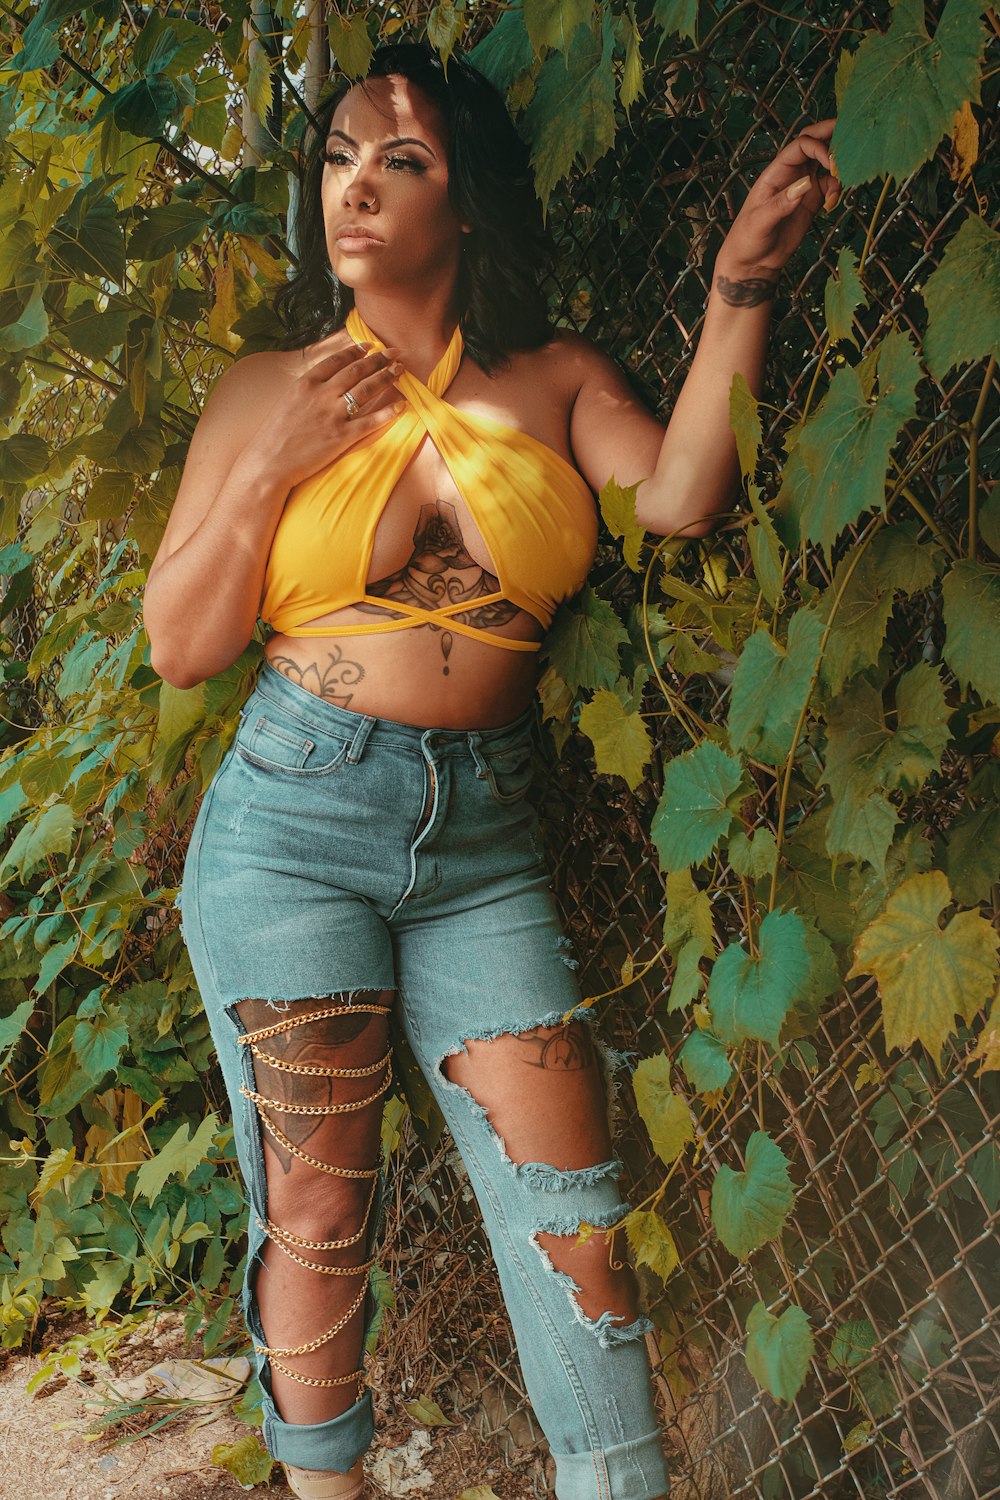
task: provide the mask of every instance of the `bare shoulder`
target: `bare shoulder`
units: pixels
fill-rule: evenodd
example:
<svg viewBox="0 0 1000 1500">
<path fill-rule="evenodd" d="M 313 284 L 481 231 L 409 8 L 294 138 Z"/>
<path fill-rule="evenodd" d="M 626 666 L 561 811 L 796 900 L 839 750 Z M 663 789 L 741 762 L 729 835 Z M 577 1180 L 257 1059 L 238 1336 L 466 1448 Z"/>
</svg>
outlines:
<svg viewBox="0 0 1000 1500">
<path fill-rule="evenodd" d="M 578 331 L 564 327 L 555 329 L 549 346 L 566 382 L 572 387 L 574 396 L 585 383 L 600 375 L 618 370 L 615 362 L 591 339 Z"/>
</svg>

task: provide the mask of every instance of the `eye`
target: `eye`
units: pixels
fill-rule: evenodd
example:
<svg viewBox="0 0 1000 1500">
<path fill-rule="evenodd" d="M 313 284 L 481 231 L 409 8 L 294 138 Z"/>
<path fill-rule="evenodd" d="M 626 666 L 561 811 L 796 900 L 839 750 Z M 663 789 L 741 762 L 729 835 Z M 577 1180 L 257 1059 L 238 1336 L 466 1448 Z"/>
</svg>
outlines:
<svg viewBox="0 0 1000 1500">
<path fill-rule="evenodd" d="M 418 172 L 425 170 L 424 165 L 410 158 L 403 156 L 394 155 L 387 157 L 387 165 L 397 165 L 401 167 L 408 168 Z"/>
</svg>

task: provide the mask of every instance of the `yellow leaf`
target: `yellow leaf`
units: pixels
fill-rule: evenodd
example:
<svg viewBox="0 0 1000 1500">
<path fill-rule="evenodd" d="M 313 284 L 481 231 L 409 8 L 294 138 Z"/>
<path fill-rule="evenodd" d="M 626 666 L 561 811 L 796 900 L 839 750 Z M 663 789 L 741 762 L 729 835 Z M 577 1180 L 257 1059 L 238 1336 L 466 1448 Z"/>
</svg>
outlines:
<svg viewBox="0 0 1000 1500">
<path fill-rule="evenodd" d="M 234 272 L 231 257 L 227 247 L 222 245 L 216 269 L 214 289 L 215 297 L 208 321 L 209 338 L 224 348 L 234 351 L 242 344 L 241 338 L 230 330 L 237 315 Z"/>
<path fill-rule="evenodd" d="M 977 911 L 959 911 L 943 929 L 939 924 L 940 914 L 953 898 L 946 876 L 937 870 L 911 877 L 891 896 L 883 913 L 862 933 L 848 978 L 870 973 L 876 977 L 882 998 L 886 1047 L 906 1048 L 919 1039 L 938 1061 L 946 1039 L 953 1030 L 956 1013 L 968 1022 L 993 993 L 996 983 L 999 935 Z"/>
<path fill-rule="evenodd" d="M 641 783 L 652 753 L 652 741 L 641 715 L 624 707 L 616 693 L 604 688 L 596 690 L 590 703 L 584 705 L 579 715 L 579 727 L 593 742 L 597 770 L 603 774 L 620 775 L 634 791 Z"/>
<path fill-rule="evenodd" d="M 659 1214 L 654 1211 L 634 1211 L 627 1216 L 624 1222 L 630 1246 L 637 1262 L 649 1266 L 665 1282 L 679 1263 L 679 1255 L 671 1232 Z"/>
<path fill-rule="evenodd" d="M 868 1085 L 878 1084 L 883 1076 L 881 1068 L 875 1062 L 864 1062 L 858 1068 L 854 1087 L 859 1090 Z"/>
<path fill-rule="evenodd" d="M 73 1148 L 56 1148 L 49 1153 L 41 1172 L 37 1185 L 29 1195 L 34 1205 L 49 1191 L 71 1174 L 76 1163 L 76 1156 Z"/>
<path fill-rule="evenodd" d="M 979 1036 L 976 1046 L 970 1055 L 971 1059 L 979 1060 L 978 1076 L 987 1071 L 1000 1071 L 1000 994 L 994 998 L 988 1019 Z"/>
<path fill-rule="evenodd" d="M 444 1414 L 439 1405 L 428 1394 L 423 1394 L 414 1401 L 403 1403 L 404 1409 L 412 1418 L 429 1426 L 445 1426 L 454 1425 Z"/>
<path fill-rule="evenodd" d="M 950 133 L 954 152 L 947 158 L 947 169 L 951 178 L 961 186 L 971 177 L 972 168 L 978 159 L 979 145 L 979 131 L 978 124 L 972 112 L 970 102 L 966 101 L 956 113 Z"/>
<path fill-rule="evenodd" d="M 670 1165 L 694 1138 L 694 1131 L 690 1108 L 685 1098 L 670 1086 L 670 1064 L 666 1054 L 662 1052 L 640 1062 L 634 1072 L 632 1081 L 639 1112 L 648 1130 L 653 1147 L 666 1165 Z"/>
<path fill-rule="evenodd" d="M 249 260 L 264 276 L 268 282 L 277 283 L 285 280 L 285 272 L 279 260 L 264 249 L 262 245 L 250 236 L 238 236 L 242 248 Z"/>
</svg>

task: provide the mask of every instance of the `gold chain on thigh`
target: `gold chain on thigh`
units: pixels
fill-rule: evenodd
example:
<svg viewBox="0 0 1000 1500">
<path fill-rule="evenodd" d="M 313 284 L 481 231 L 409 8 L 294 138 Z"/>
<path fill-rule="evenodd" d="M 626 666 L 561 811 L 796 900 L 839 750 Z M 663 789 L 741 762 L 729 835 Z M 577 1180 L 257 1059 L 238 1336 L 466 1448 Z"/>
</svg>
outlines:
<svg viewBox="0 0 1000 1500">
<path fill-rule="evenodd" d="M 330 1242 L 309 1240 L 257 1215 L 256 1221 L 286 1255 L 304 1267 L 328 1275 L 346 1276 L 364 1272 L 364 1281 L 351 1307 L 322 1335 L 299 1346 L 283 1348 L 255 1343 L 256 1352 L 267 1355 L 274 1366 L 299 1383 L 322 1388 L 358 1381 L 359 1395 L 364 1383 L 364 1366 L 341 1377 L 319 1378 L 306 1376 L 288 1367 L 280 1357 L 308 1353 L 333 1339 L 346 1325 L 362 1305 L 368 1286 L 368 1275 L 375 1258 L 356 1266 L 343 1267 L 318 1264 L 296 1254 L 291 1245 L 322 1250 L 345 1248 L 356 1243 L 365 1235 L 377 1187 L 378 1169 L 351 1169 L 334 1166 L 306 1153 L 289 1140 L 259 1106 L 264 1103 L 279 1111 L 311 1115 L 344 1113 L 361 1109 L 385 1093 L 391 1085 L 391 1048 L 374 1064 L 356 1068 L 325 1068 L 278 1059 L 258 1048 L 256 1043 L 311 1020 L 361 1011 L 384 1015 L 384 1007 L 368 1003 L 329 1007 L 301 1016 L 295 1015 L 275 1024 L 236 1036 L 238 1043 L 249 1046 L 253 1054 L 276 1068 L 312 1076 L 363 1077 L 385 1068 L 387 1073 L 380 1087 L 361 1100 L 323 1106 L 294 1105 L 272 1099 L 241 1086 L 240 1093 L 258 1105 L 258 1113 L 266 1129 L 288 1151 L 310 1165 L 330 1174 L 350 1178 L 372 1178 L 371 1187 L 361 1226 L 354 1235 Z"/>
</svg>

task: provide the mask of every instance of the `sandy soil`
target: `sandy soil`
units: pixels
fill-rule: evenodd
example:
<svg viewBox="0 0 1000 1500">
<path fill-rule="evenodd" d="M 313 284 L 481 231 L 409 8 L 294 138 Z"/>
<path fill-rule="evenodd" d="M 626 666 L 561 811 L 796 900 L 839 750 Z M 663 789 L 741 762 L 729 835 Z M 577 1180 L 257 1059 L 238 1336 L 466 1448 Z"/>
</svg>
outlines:
<svg viewBox="0 0 1000 1500">
<path fill-rule="evenodd" d="M 232 1413 L 233 1401 L 180 1408 L 148 1401 L 140 1412 L 112 1425 L 85 1404 L 109 1377 L 128 1378 L 167 1358 L 199 1359 L 204 1350 L 185 1339 L 181 1314 L 160 1312 L 120 1346 L 109 1367 L 87 1356 L 80 1377 L 52 1377 L 29 1395 L 25 1386 L 42 1364 L 44 1354 L 87 1328 L 80 1314 L 39 1324 L 33 1347 L 0 1351 L 0 1495 L 3 1500 L 223 1500 L 240 1495 L 289 1497 L 280 1465 L 274 1464 L 269 1480 L 247 1489 L 212 1461 L 212 1448 L 261 1434 Z M 370 1500 L 399 1495 L 451 1500 L 480 1485 L 476 1500 L 533 1500 L 546 1490 L 535 1463 L 521 1468 L 498 1457 L 498 1449 L 459 1427 L 425 1427 L 377 1392 L 378 1436 L 365 1461 Z M 385 1451 L 403 1449 L 414 1461 L 407 1476 L 379 1485 L 370 1471 L 386 1473 Z"/>
</svg>

